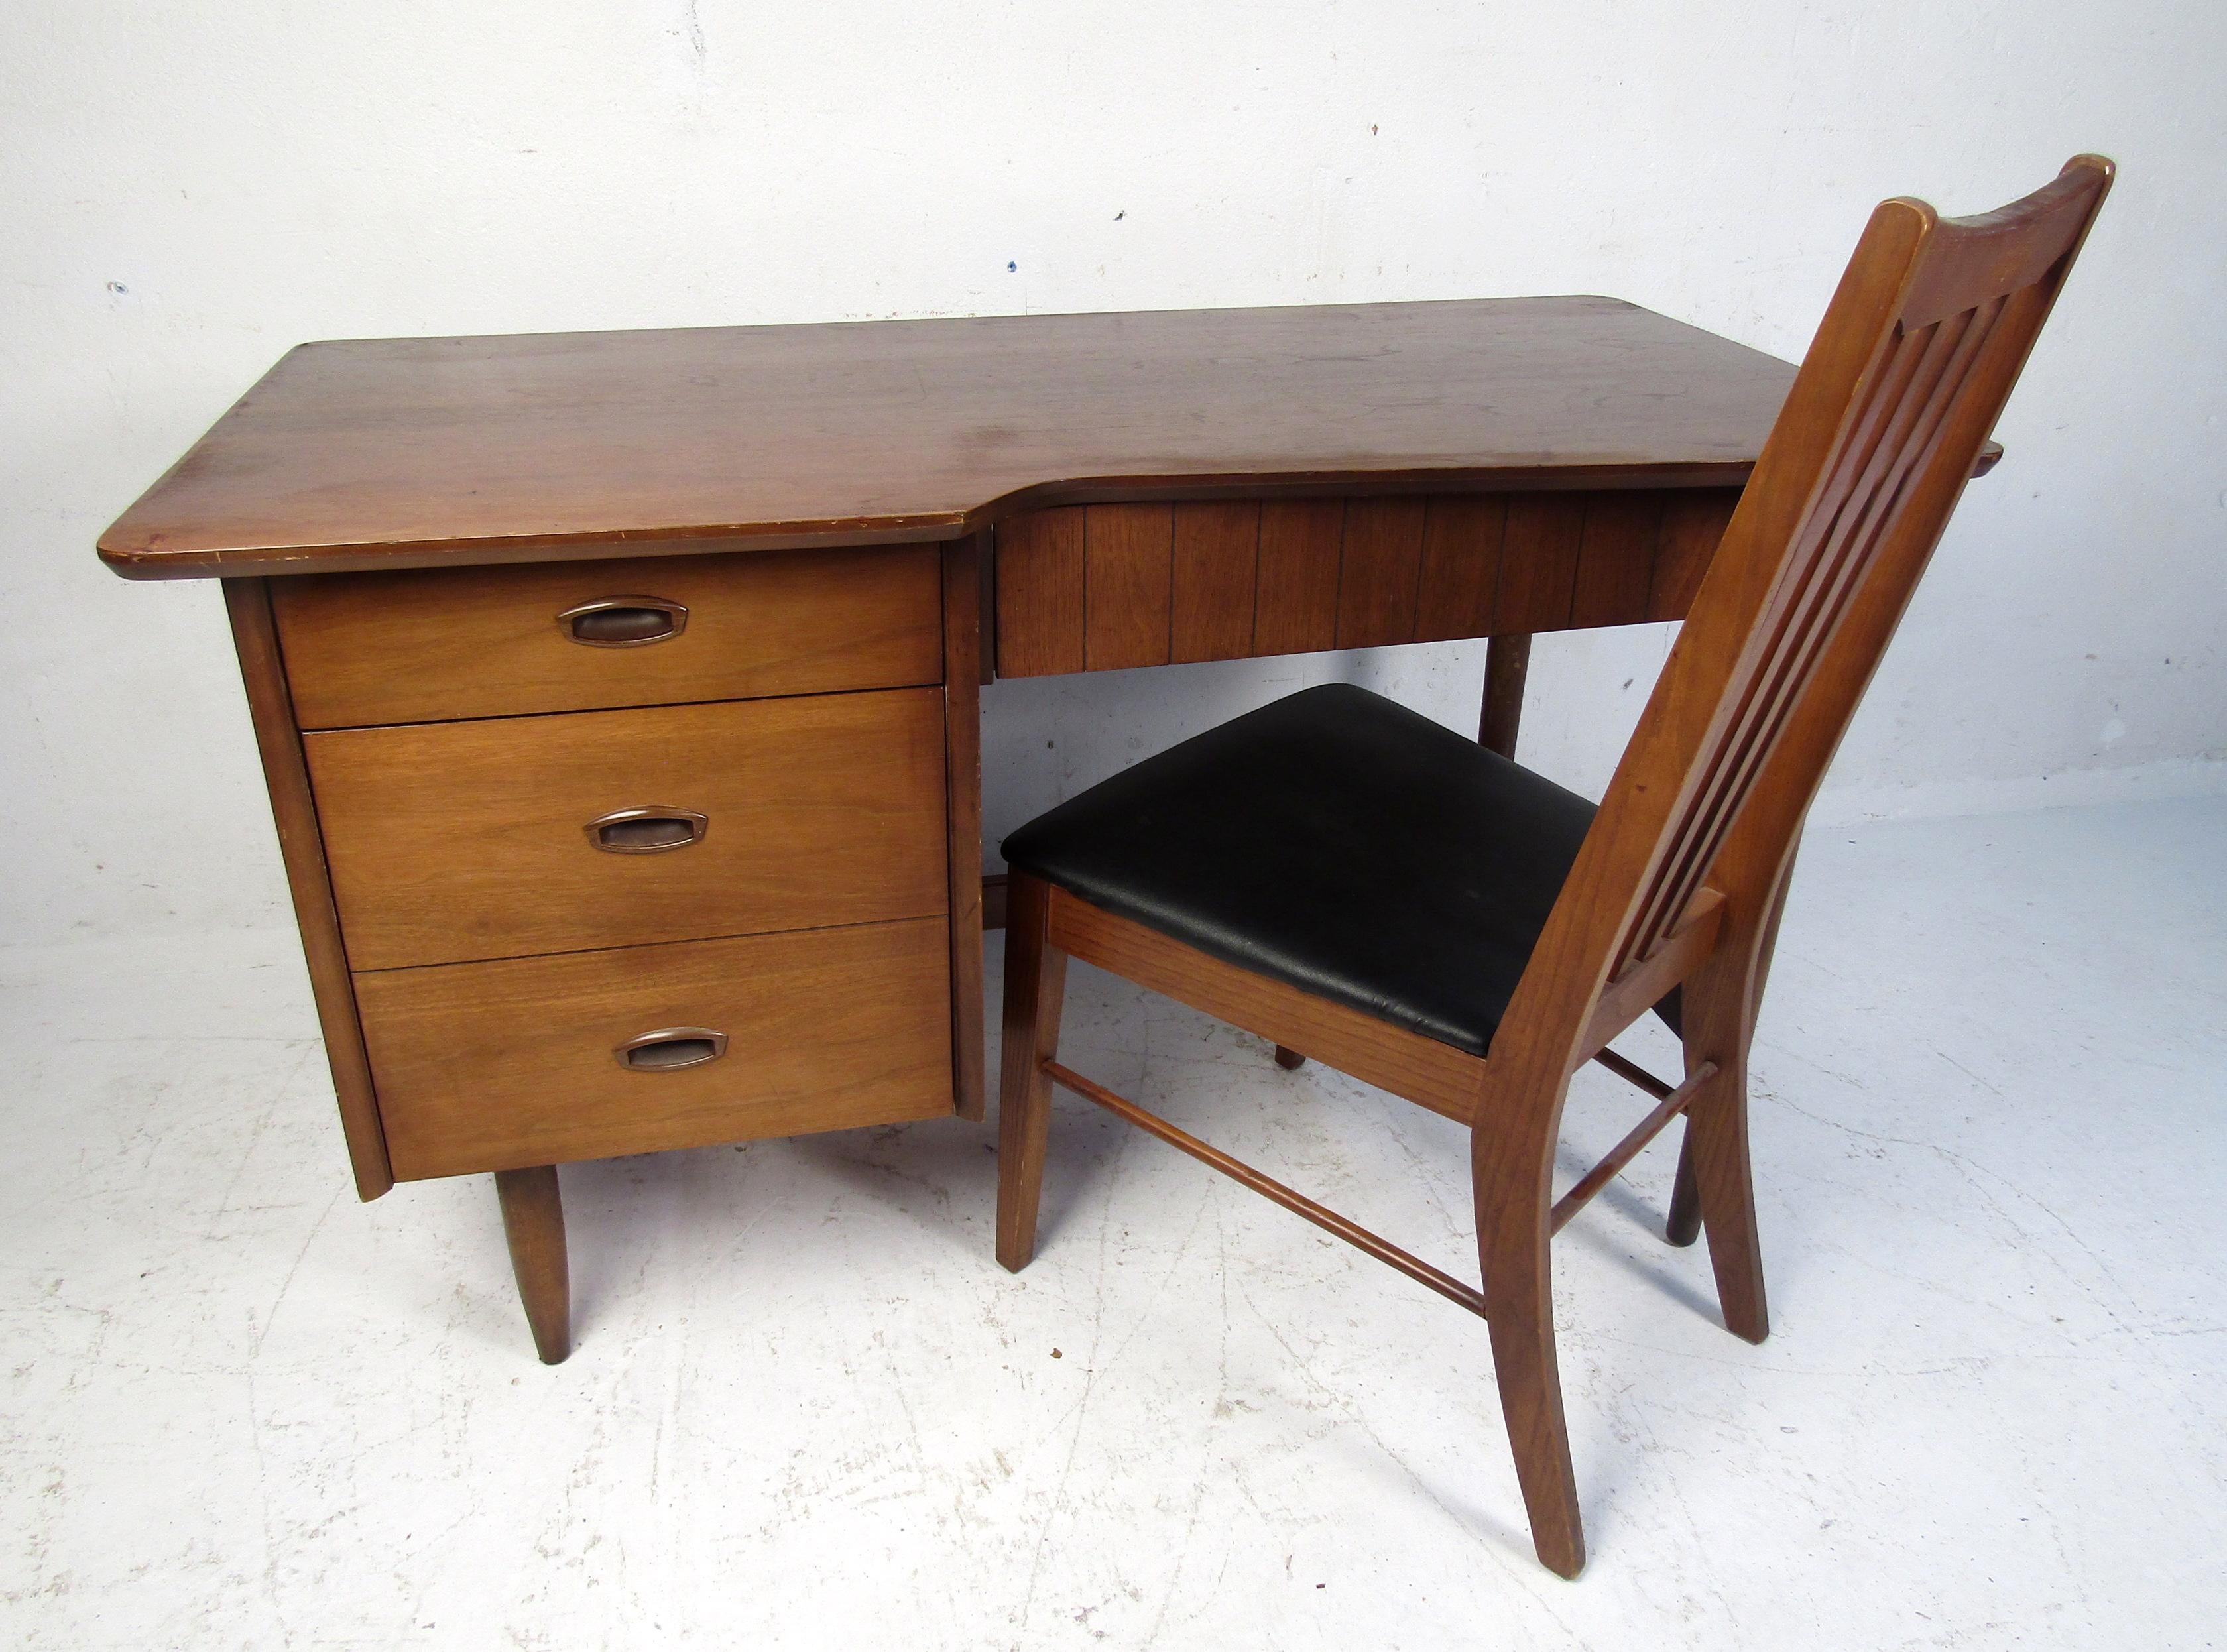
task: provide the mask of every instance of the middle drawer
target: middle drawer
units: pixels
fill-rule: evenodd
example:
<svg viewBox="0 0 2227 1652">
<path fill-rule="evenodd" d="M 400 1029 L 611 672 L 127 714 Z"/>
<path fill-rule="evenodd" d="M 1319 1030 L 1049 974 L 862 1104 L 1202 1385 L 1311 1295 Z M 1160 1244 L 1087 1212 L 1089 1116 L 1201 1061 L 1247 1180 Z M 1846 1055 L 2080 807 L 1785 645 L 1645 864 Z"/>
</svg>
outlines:
<svg viewBox="0 0 2227 1652">
<path fill-rule="evenodd" d="M 948 909 L 941 692 L 930 688 L 308 733 L 303 739 L 350 966 L 363 971 L 941 915 Z"/>
</svg>

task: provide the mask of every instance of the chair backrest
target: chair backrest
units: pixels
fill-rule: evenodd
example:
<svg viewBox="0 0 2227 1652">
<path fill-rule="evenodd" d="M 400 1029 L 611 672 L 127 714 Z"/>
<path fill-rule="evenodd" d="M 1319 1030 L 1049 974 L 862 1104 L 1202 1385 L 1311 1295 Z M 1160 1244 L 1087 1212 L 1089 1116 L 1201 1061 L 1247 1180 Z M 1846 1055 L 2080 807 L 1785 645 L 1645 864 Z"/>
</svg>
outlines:
<svg viewBox="0 0 2227 1652">
<path fill-rule="evenodd" d="M 1942 220 L 1925 203 L 1898 198 L 1878 207 L 1809 351 L 1533 960 L 1510 1019 L 1527 1005 L 1581 1041 L 1603 992 L 1663 950 L 1707 890 L 1724 898 L 1720 934 L 1752 935 L 1763 926 L 1808 807 L 2019 374 L 2112 179 L 2111 163 L 2083 155 L 2039 192 L 1985 217 Z"/>
</svg>

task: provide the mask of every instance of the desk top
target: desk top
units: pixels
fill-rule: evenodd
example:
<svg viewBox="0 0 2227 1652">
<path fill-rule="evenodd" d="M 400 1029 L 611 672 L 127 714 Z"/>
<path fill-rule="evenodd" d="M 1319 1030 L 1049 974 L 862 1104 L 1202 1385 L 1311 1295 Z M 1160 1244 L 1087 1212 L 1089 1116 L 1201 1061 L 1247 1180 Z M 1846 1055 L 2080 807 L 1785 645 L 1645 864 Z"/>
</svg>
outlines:
<svg viewBox="0 0 2227 1652">
<path fill-rule="evenodd" d="M 1795 371 L 1780 360 L 1619 300 L 1577 297 L 1414 303 L 954 319 L 798 326 L 312 343 L 290 352 L 99 539 L 103 559 L 134 578 L 282 573 L 637 553 L 643 549 L 769 547 L 954 539 L 1018 509 L 1076 502 L 1251 493 L 1742 483 Z"/>
</svg>

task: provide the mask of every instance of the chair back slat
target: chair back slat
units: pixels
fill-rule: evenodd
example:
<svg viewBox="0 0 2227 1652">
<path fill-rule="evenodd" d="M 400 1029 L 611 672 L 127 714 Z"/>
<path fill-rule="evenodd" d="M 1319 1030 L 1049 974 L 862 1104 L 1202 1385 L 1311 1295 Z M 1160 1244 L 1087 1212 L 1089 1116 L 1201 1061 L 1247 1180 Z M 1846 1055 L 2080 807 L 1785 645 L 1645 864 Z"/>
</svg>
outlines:
<svg viewBox="0 0 2227 1652">
<path fill-rule="evenodd" d="M 1726 533 L 1534 960 L 1540 1003 L 1579 998 L 1586 1014 L 1605 987 L 1663 948 L 1705 890 L 1713 890 L 1753 927 L 1824 771 L 2020 372 L 2111 180 L 2109 163 L 2082 156 L 2043 190 L 1986 217 L 1943 221 L 1919 201 L 1887 201 L 1874 214 Z M 1759 830 L 1771 840 L 1728 858 L 1727 844 Z"/>
<path fill-rule="evenodd" d="M 1768 753 L 1774 749 L 1824 647 L 1908 493 L 1914 472 L 1937 455 L 1941 432 L 2004 312 L 2007 298 L 2000 297 L 1910 333 L 1897 328 L 1857 402 L 1828 482 L 1790 546 L 1772 597 L 1756 628 L 1756 647 L 1728 685 L 1734 699 L 1733 716 L 1704 758 L 1705 778 L 1698 796 L 1673 827 L 1673 845 L 1639 908 L 1611 974 L 1650 954 L 1668 936 L 1690 905 Z"/>
</svg>

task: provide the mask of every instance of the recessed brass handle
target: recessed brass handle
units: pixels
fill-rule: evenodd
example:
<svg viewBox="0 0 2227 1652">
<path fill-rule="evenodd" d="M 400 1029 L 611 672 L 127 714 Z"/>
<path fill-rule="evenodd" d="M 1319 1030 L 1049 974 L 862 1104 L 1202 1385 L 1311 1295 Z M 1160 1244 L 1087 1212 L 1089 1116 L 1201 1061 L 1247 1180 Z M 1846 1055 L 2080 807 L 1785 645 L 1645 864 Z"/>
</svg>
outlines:
<svg viewBox="0 0 2227 1652">
<path fill-rule="evenodd" d="M 718 1059 L 725 1054 L 728 1040 L 725 1033 L 701 1027 L 673 1027 L 643 1033 L 616 1048 L 614 1054 L 620 1065 L 631 1070 L 648 1072 L 668 1071 L 703 1064 Z"/>
<path fill-rule="evenodd" d="M 702 840 L 708 832 L 708 817 L 699 812 L 654 806 L 616 810 L 587 823 L 584 830 L 595 848 L 615 853 L 653 853 L 685 847 Z"/>
<path fill-rule="evenodd" d="M 571 641 L 587 646 L 606 647 L 636 647 L 670 640 L 685 631 L 688 613 L 686 605 L 668 599 L 645 596 L 623 596 L 601 599 L 569 609 L 557 616 L 558 628 Z"/>
</svg>

